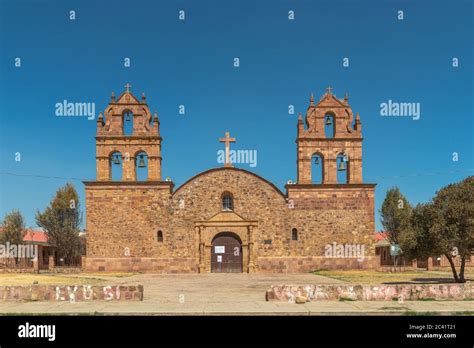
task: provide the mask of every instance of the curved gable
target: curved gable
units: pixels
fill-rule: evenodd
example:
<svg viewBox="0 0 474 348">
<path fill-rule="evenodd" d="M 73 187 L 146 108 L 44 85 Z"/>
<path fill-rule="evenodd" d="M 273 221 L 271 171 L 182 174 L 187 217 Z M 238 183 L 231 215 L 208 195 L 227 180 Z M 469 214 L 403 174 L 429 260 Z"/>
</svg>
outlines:
<svg viewBox="0 0 474 348">
<path fill-rule="evenodd" d="M 189 179 L 181 185 L 173 192 L 172 197 L 176 194 L 183 188 L 190 183 L 196 179 L 214 172 L 225 171 L 234 171 L 250 175 L 264 183 L 269 186 L 275 191 L 284 199 L 287 199 L 284 193 L 280 190 L 274 184 L 260 176 L 250 171 L 238 168 L 230 167 L 220 167 L 218 168 L 214 168 L 201 172 L 194 176 Z"/>
</svg>

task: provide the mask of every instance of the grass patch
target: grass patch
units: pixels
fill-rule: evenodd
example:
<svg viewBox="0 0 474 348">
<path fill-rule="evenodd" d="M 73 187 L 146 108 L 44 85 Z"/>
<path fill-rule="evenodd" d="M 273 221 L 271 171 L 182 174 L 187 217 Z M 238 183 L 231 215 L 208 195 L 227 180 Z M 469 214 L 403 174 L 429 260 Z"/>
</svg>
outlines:
<svg viewBox="0 0 474 348">
<path fill-rule="evenodd" d="M 423 312 L 413 311 L 412 310 L 404 312 L 404 315 L 411 316 L 440 316 L 441 314 L 440 312 L 432 311 L 433 312 L 427 311 L 428 312 Z"/>
<path fill-rule="evenodd" d="M 381 307 L 380 310 L 407 310 L 410 308 L 406 307 L 393 307 L 387 306 L 389 307 Z"/>
<path fill-rule="evenodd" d="M 89 277 L 79 277 L 74 275 L 54 274 L 28 274 L 24 273 L 18 274 L 13 274 L 0 274 L 0 286 L 11 286 L 32 285 L 35 281 L 39 285 L 91 285 L 99 283 L 105 280 L 104 279 Z"/>
<path fill-rule="evenodd" d="M 123 278 L 128 277 L 139 274 L 142 274 L 142 272 L 102 272 L 98 273 L 90 272 L 92 273 L 86 272 L 78 273 L 78 275 L 80 275 L 89 277 L 100 277 L 98 278 L 104 277 L 108 277 Z"/>
<path fill-rule="evenodd" d="M 10 286 L 31 285 L 36 282 L 40 285 L 93 285 L 109 281 L 116 279 L 129 277 L 140 273 L 134 272 L 122 272 L 92 273 L 82 273 L 63 274 L 59 273 L 0 273 L 0 286 Z"/>
<path fill-rule="evenodd" d="M 457 311 L 459 312 L 455 312 L 454 315 L 459 315 L 464 316 L 464 315 L 468 316 L 467 315 L 471 316 L 474 315 L 474 311 Z"/>
</svg>

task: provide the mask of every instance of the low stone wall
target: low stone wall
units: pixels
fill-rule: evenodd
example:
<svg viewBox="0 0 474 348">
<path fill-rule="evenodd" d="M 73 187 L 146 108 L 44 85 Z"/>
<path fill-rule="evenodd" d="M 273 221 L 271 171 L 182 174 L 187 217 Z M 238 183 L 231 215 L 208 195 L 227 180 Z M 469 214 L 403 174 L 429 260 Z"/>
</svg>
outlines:
<svg viewBox="0 0 474 348">
<path fill-rule="evenodd" d="M 471 283 L 457 284 L 421 284 L 387 285 L 377 285 L 373 286 L 365 285 L 272 285 L 270 289 L 266 291 L 266 300 L 269 301 L 275 300 L 302 303 L 311 301 L 330 300 L 352 300 L 365 301 L 384 300 L 388 301 L 393 300 L 455 300 L 474 299 L 474 285 Z"/>
<path fill-rule="evenodd" d="M 410 266 L 381 266 L 378 270 L 382 272 L 393 273 L 407 272 L 411 271 L 415 271 L 417 270 Z"/>
<path fill-rule="evenodd" d="M 365 269 L 375 269 L 379 267 L 380 263 L 380 258 L 377 256 L 366 256 L 363 260 L 359 260 L 356 258 L 333 258 L 316 256 L 308 257 L 298 257 L 258 257 L 257 262 L 258 272 L 267 273 L 305 273 L 316 270 L 325 269 L 338 269 L 342 270 Z"/>
<path fill-rule="evenodd" d="M 93 257 L 82 257 L 82 270 L 88 272 L 109 272 L 113 271 L 132 272 L 175 273 L 199 273 L 198 260 L 194 258 L 175 257 L 165 258 L 135 257 L 105 258 Z M 291 256 L 293 257 L 260 257 L 256 258 L 256 267 L 255 271 L 258 273 L 305 273 L 316 270 L 323 269 L 338 269 L 342 270 L 365 269 L 375 269 L 379 268 L 380 260 L 378 256 L 366 256 L 362 261 L 355 258 L 333 258 L 316 256 L 304 257 Z M 244 268 L 244 273 L 248 271 Z"/>
<path fill-rule="evenodd" d="M 56 266 L 49 269 L 50 272 L 55 273 L 71 274 L 80 273 L 82 270 L 80 266 L 74 267 L 76 266 Z"/>
<path fill-rule="evenodd" d="M 198 261 L 194 258 L 156 258 L 134 257 L 112 258 L 104 258 L 82 257 L 82 270 L 89 272 L 109 272 L 113 271 L 132 272 L 144 272 L 167 273 L 198 273 Z"/>
<path fill-rule="evenodd" d="M 31 285 L 29 286 L 0 286 L 0 301 L 66 301 L 70 302 L 99 300 L 100 301 L 121 301 L 128 300 L 143 301 L 143 285 L 131 286 L 103 286 L 81 285 L 62 286 L 46 285 Z"/>
<path fill-rule="evenodd" d="M 33 268 L 1 268 L 0 270 L 0 274 L 5 273 L 38 273 L 38 270 L 37 270 Z"/>
</svg>

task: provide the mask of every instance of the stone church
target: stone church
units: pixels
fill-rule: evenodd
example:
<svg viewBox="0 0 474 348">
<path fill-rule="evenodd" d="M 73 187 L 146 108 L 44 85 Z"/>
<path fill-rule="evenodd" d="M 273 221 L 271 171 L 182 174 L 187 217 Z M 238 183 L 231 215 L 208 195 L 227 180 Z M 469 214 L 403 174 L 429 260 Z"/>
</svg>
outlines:
<svg viewBox="0 0 474 348">
<path fill-rule="evenodd" d="M 162 179 L 162 140 L 158 115 L 151 113 L 144 94 L 139 99 L 130 90 L 128 83 L 124 92 L 117 98 L 113 93 L 106 109 L 97 119 L 96 148 L 96 180 L 85 182 L 86 208 L 87 255 L 83 258 L 83 268 L 88 271 L 144 271 L 170 273 L 193 272 L 307 272 L 318 269 L 351 269 L 376 267 L 378 263 L 374 250 L 374 184 L 362 183 L 362 124 L 358 113 L 354 116 L 346 95 L 343 99 L 337 98 L 329 87 L 317 103 L 312 96 L 305 117 L 299 115 L 296 128 L 297 182 L 288 181 L 283 192 L 266 179 L 250 171 L 233 166 L 229 158 L 229 143 L 236 141 L 227 133 L 220 141 L 225 143 L 226 158 L 225 165 L 198 173 L 177 188 L 170 178 Z M 116 168 L 121 168 L 121 177 L 114 178 L 111 171 Z M 146 170 L 146 178 L 139 178 L 137 173 Z M 294 133 L 288 129 L 289 138 Z"/>
</svg>

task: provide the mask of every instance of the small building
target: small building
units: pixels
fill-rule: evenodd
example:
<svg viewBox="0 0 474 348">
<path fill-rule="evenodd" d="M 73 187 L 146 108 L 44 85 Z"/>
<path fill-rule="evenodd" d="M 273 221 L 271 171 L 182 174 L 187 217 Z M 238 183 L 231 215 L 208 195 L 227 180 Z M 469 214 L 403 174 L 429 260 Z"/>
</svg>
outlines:
<svg viewBox="0 0 474 348">
<path fill-rule="evenodd" d="M 375 234 L 375 241 L 376 239 L 375 248 L 375 252 L 376 256 L 380 256 L 380 266 L 389 266 L 393 265 L 393 259 L 390 254 L 390 242 L 388 241 L 387 234 L 386 232 L 378 232 L 376 233 Z"/>
<path fill-rule="evenodd" d="M 429 257 L 426 259 L 417 259 L 407 262 L 402 256 L 398 258 L 397 265 L 400 266 L 411 267 L 415 269 L 436 270 L 451 271 L 451 266 L 445 255 L 439 255 L 437 256 Z M 382 231 L 375 233 L 375 254 L 380 257 L 380 266 L 394 266 L 394 258 L 391 256 L 390 251 L 391 244 L 388 238 L 388 231 Z M 471 260 L 474 253 L 473 249 L 470 256 L 466 259 L 465 266 L 466 268 L 474 266 Z M 456 267 L 460 267 L 461 261 L 461 257 L 454 257 L 454 263 Z"/>
<path fill-rule="evenodd" d="M 53 249 L 48 242 L 46 233 L 42 230 L 38 229 L 28 228 L 25 231 L 23 238 L 23 245 L 28 246 L 37 246 L 37 264 L 35 264 L 35 260 L 30 257 L 22 257 L 18 259 L 5 257 L 0 257 L 0 269 L 26 269 L 30 268 L 40 270 L 47 270 L 49 267 L 49 256 L 54 254 Z M 3 229 L 0 227 L 0 233 L 3 233 Z"/>
</svg>

